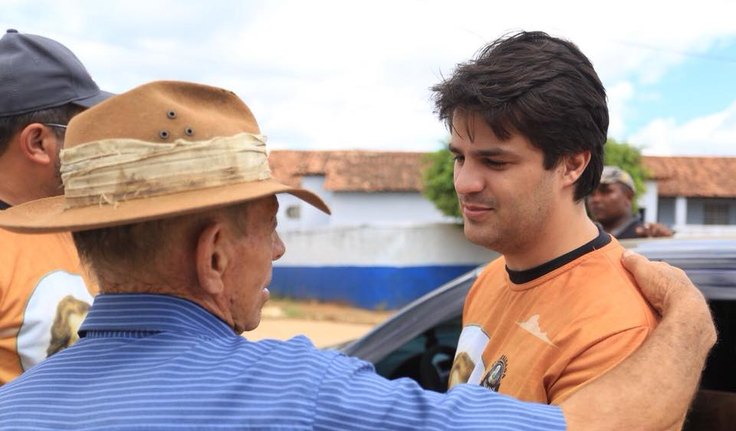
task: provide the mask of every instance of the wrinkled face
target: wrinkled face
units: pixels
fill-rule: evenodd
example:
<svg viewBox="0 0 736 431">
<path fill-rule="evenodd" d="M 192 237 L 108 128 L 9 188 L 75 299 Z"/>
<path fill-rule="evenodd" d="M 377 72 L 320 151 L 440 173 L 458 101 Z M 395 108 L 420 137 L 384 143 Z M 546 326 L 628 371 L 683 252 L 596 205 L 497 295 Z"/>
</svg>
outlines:
<svg viewBox="0 0 736 431">
<path fill-rule="evenodd" d="M 454 115 L 450 151 L 455 155 L 454 170 L 454 185 L 460 203 L 466 238 L 475 243 L 504 254 L 522 252 L 534 244 L 535 238 L 545 224 L 556 198 L 553 191 L 557 186 L 554 170 L 544 170 L 542 151 L 532 145 L 526 137 L 515 133 L 506 141 L 500 140 L 478 114 Z"/>
<path fill-rule="evenodd" d="M 596 188 L 587 199 L 588 207 L 594 219 L 605 225 L 615 223 L 623 218 L 630 216 L 632 210 L 631 203 L 631 194 L 627 187 L 619 183 L 601 184 Z"/>
<path fill-rule="evenodd" d="M 229 301 L 231 313 L 236 331 L 241 332 L 255 329 L 260 322 L 262 307 L 269 298 L 268 286 L 271 280 L 272 270 L 272 262 L 280 258 L 285 253 L 285 247 L 276 231 L 277 224 L 276 217 L 278 202 L 274 195 L 253 201 L 245 209 L 244 233 L 229 231 L 233 248 L 230 259 L 234 259 L 224 276 L 225 292 Z"/>
</svg>

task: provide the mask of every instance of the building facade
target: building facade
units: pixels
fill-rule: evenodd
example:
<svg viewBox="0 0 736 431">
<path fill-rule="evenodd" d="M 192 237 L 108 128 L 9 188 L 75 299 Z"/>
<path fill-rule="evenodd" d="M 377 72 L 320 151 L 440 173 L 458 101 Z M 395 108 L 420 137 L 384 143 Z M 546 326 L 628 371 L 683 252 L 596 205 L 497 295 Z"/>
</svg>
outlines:
<svg viewBox="0 0 736 431">
<path fill-rule="evenodd" d="M 275 295 L 346 302 L 366 308 L 397 308 L 465 272 L 494 258 L 495 253 L 469 243 L 465 238 L 458 220 L 443 215 L 422 193 L 421 174 L 426 162 L 424 153 L 407 152 L 335 151 L 272 151 L 269 160 L 274 177 L 290 185 L 304 187 L 320 195 L 332 209 L 333 214 L 328 216 L 290 195 L 279 195 L 279 231 L 287 247 L 286 255 L 274 264 L 273 281 L 270 288 Z M 736 233 L 736 158 L 676 157 L 645 157 L 643 162 L 651 177 L 639 202 L 645 221 L 656 221 L 672 227 L 678 236 L 717 236 Z"/>
<path fill-rule="evenodd" d="M 645 220 L 660 222 L 672 227 L 678 236 L 715 236 L 736 234 L 736 157 L 665 157 L 643 156 L 643 163 L 652 178 L 647 183 L 647 192 L 639 199 L 639 204 L 645 211 Z"/>
</svg>

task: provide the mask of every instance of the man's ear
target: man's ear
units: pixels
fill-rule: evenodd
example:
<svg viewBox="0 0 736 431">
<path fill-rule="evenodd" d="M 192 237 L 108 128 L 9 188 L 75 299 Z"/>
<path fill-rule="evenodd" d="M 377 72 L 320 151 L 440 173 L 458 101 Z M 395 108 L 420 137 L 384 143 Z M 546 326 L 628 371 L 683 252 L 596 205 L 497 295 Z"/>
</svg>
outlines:
<svg viewBox="0 0 736 431">
<path fill-rule="evenodd" d="M 629 201 L 633 201 L 635 194 L 634 190 L 623 184 L 619 183 L 617 183 L 617 184 L 623 195 L 629 199 Z"/>
<path fill-rule="evenodd" d="M 562 171 L 562 180 L 564 185 L 569 186 L 573 185 L 580 177 L 585 170 L 591 158 L 591 154 L 590 151 L 586 151 L 578 153 L 563 156 Z"/>
<path fill-rule="evenodd" d="M 210 294 L 216 295 L 220 293 L 224 290 L 224 285 L 223 276 L 227 267 L 228 261 L 228 256 L 224 238 L 223 223 L 215 221 L 208 225 L 200 234 L 197 241 L 196 258 L 196 265 L 197 275 L 200 287 L 206 292 Z"/>
<path fill-rule="evenodd" d="M 45 165 L 51 163 L 54 159 L 51 155 L 56 153 L 56 140 L 58 139 L 52 130 L 39 123 L 32 123 L 23 128 L 19 134 L 20 145 L 22 153 L 31 161 Z"/>
</svg>

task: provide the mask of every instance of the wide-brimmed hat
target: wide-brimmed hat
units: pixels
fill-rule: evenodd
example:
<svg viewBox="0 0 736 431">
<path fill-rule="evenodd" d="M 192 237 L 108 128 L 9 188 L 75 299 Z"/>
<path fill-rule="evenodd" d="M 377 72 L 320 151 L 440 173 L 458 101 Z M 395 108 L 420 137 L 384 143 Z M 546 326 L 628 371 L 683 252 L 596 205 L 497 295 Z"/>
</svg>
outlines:
<svg viewBox="0 0 736 431">
<path fill-rule="evenodd" d="M 64 195 L 27 202 L 0 212 L 0 226 L 14 231 L 31 233 L 85 230 L 133 223 L 204 211 L 279 193 L 290 193 L 329 214 L 330 210 L 318 196 L 306 190 L 287 186 L 271 178 L 264 138 L 250 109 L 233 92 L 220 88 L 185 82 L 159 81 L 144 85 L 109 99 L 74 117 L 69 124 L 61 157 L 61 174 L 65 189 Z"/>
</svg>

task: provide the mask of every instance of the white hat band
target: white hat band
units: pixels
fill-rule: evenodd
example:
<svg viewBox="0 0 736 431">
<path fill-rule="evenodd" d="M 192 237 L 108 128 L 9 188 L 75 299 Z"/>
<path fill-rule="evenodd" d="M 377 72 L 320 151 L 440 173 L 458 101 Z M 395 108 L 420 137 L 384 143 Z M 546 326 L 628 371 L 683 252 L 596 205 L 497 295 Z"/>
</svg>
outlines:
<svg viewBox="0 0 736 431">
<path fill-rule="evenodd" d="M 65 190 L 66 209 L 94 205 L 114 205 L 122 201 L 271 178 L 265 144 L 266 136 L 247 133 L 242 133 L 228 137 L 217 137 L 207 141 L 187 141 L 179 139 L 171 143 L 159 143 L 153 144 L 138 140 L 126 139 L 112 139 L 87 143 L 61 152 L 61 175 Z"/>
</svg>

